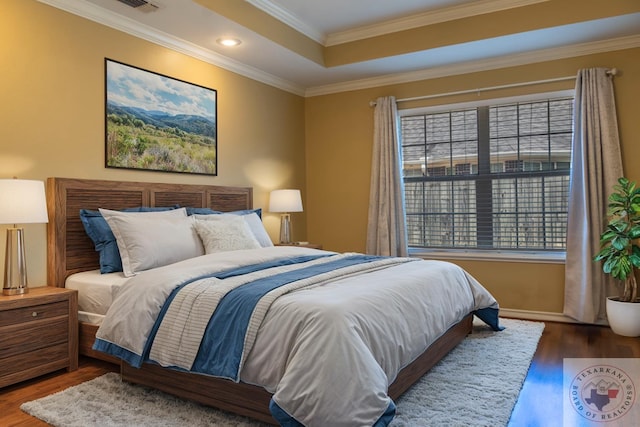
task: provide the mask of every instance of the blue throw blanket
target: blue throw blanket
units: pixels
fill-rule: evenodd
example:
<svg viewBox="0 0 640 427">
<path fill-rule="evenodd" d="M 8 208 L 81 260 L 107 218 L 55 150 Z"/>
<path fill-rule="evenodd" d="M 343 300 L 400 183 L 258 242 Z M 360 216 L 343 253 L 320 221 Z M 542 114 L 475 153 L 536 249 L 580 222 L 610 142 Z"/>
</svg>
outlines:
<svg viewBox="0 0 640 427">
<path fill-rule="evenodd" d="M 144 353 L 139 355 L 108 341 L 97 338 L 93 346 L 94 350 L 101 351 L 124 360 L 134 367 L 140 367 L 148 358 L 149 352 L 154 338 L 167 310 L 176 296 L 178 292 L 186 286 L 194 282 L 204 279 L 211 278 L 224 279 L 275 267 L 302 263 L 326 257 L 332 254 L 322 254 L 318 255 L 310 255 L 288 258 L 280 258 L 268 262 L 257 264 L 252 264 L 236 268 L 211 273 L 191 278 L 178 284 L 168 298 L 155 322 L 149 338 L 146 343 Z"/>
<path fill-rule="evenodd" d="M 250 318 L 257 304 L 267 293 L 287 284 L 350 266 L 360 264 L 368 263 L 382 259 L 382 257 L 362 255 L 352 255 L 352 256 L 270 276 L 253 281 L 238 287 L 229 292 L 220 302 L 208 324 L 195 362 L 191 369 L 192 371 L 231 379 L 237 382 L 239 378 L 240 365 Z"/>
</svg>

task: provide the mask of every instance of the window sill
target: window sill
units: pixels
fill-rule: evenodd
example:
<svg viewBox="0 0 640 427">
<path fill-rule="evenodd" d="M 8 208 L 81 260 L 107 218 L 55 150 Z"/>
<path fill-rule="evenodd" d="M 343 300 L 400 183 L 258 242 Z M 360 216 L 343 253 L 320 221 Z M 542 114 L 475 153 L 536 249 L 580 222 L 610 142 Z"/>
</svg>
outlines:
<svg viewBox="0 0 640 427">
<path fill-rule="evenodd" d="M 528 251 L 524 252 L 508 251 L 450 250 L 437 250 L 422 248 L 409 248 L 409 255 L 413 257 L 446 260 L 464 260 L 504 262 L 536 263 L 559 264 L 564 264 L 566 260 L 566 252 L 548 252 Z"/>
</svg>

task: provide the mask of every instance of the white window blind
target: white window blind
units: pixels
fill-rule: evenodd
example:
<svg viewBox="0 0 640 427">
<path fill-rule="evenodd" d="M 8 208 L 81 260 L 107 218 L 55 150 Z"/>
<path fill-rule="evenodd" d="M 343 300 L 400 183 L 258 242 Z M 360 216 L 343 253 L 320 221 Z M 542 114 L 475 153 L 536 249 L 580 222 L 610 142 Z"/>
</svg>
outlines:
<svg viewBox="0 0 640 427">
<path fill-rule="evenodd" d="M 564 97 L 523 102 L 401 116 L 403 165 L 409 246 L 429 248 L 458 248 L 559 251 L 565 250 L 567 210 L 571 150 L 573 98 Z"/>
</svg>

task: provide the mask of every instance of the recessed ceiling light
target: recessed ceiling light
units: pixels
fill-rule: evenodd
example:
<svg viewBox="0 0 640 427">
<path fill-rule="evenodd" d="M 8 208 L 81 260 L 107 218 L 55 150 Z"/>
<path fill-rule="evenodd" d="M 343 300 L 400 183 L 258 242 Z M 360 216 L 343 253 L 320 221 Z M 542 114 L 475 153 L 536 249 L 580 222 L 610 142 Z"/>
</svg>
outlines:
<svg viewBox="0 0 640 427">
<path fill-rule="evenodd" d="M 242 43 L 241 40 L 240 40 L 236 38 L 225 37 L 217 39 L 217 43 L 223 45 L 223 46 L 232 47 L 240 45 Z"/>
</svg>

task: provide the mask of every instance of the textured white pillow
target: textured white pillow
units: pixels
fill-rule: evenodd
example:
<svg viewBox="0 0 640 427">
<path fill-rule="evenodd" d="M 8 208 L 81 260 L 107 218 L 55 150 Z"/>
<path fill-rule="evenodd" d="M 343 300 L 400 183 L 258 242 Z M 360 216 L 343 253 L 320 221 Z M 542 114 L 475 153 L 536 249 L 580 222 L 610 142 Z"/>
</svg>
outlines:
<svg viewBox="0 0 640 427">
<path fill-rule="evenodd" d="M 261 247 L 247 223 L 242 216 L 234 215 L 210 215 L 218 218 L 215 219 L 195 220 L 195 228 L 203 243 L 207 254 L 218 252 L 245 249 L 255 249 Z"/>
<path fill-rule="evenodd" d="M 193 220 L 186 215 L 186 208 L 156 212 L 122 212 L 103 209 L 99 209 L 114 234 L 121 256 L 124 276 L 130 277 L 141 271 L 166 265 L 205 254 L 204 248 L 193 226 Z"/>
<path fill-rule="evenodd" d="M 247 223 L 254 236 L 259 243 L 261 247 L 270 247 L 274 246 L 268 234 L 265 229 L 261 219 L 256 213 L 251 213 L 243 215 L 231 214 L 217 214 L 205 215 L 199 214 L 193 215 L 197 220 L 214 221 L 219 220 L 222 218 L 230 216 L 241 216 Z"/>
</svg>

